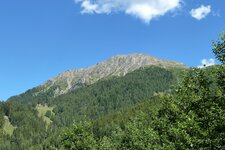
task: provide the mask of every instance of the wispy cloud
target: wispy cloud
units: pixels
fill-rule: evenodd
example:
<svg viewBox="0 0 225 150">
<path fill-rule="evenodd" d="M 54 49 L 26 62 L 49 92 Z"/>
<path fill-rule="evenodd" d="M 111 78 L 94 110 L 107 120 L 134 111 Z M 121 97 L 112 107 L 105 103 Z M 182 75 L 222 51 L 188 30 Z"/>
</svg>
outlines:
<svg viewBox="0 0 225 150">
<path fill-rule="evenodd" d="M 142 20 L 146 23 L 148 23 L 154 18 L 159 17 L 164 15 L 168 12 L 172 11 L 178 8 L 181 4 L 181 0 L 75 0 L 76 3 L 80 3 L 82 8 L 81 13 L 85 13 L 92 14 L 94 13 L 99 14 L 109 14 L 113 12 L 124 12 L 124 13 L 138 18 Z"/>
<path fill-rule="evenodd" d="M 197 67 L 200 68 L 201 68 L 210 66 L 215 65 L 215 60 L 211 58 L 212 59 L 202 59 L 201 64 L 201 65 Z"/>
<path fill-rule="evenodd" d="M 192 9 L 190 12 L 191 16 L 196 19 L 198 20 L 202 20 L 203 19 L 211 12 L 211 6 L 210 5 L 206 6 L 202 5 L 201 6 L 195 9 Z"/>
<path fill-rule="evenodd" d="M 216 10 L 218 11 L 214 11 L 213 10 L 212 15 L 216 17 L 220 17 L 221 15 L 220 14 L 220 10 Z"/>
</svg>

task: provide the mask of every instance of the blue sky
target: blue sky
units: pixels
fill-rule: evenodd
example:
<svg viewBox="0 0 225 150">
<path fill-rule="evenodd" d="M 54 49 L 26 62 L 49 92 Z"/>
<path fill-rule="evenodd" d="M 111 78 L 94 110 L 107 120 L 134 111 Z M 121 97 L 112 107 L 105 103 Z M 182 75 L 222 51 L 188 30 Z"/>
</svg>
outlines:
<svg viewBox="0 0 225 150">
<path fill-rule="evenodd" d="M 211 44 L 212 39 L 217 39 L 218 33 L 225 30 L 225 0 L 172 0 L 168 2 L 167 0 L 116 0 L 112 1 L 100 0 L 81 0 L 77 1 L 71 0 L 3 0 L 0 3 L 0 90 L 0 99 L 6 100 L 9 97 L 23 92 L 40 84 L 66 70 L 71 69 L 83 68 L 100 62 L 116 54 L 143 53 L 151 55 L 159 58 L 179 61 L 191 66 L 196 66 L 200 65 L 203 59 L 207 59 L 214 58 L 211 52 L 212 47 Z"/>
</svg>

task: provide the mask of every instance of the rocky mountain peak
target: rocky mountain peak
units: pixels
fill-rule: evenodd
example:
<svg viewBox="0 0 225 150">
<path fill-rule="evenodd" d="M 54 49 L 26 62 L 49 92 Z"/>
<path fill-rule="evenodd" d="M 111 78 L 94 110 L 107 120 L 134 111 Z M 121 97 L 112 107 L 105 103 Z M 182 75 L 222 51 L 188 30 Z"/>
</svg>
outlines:
<svg viewBox="0 0 225 150">
<path fill-rule="evenodd" d="M 171 67 L 185 68 L 186 66 L 183 64 L 173 61 L 163 60 L 144 54 L 130 54 L 128 55 L 116 55 L 103 62 L 97 64 L 97 65 L 93 66 L 83 69 L 74 70 L 70 70 L 60 74 L 56 77 L 51 79 L 41 86 L 41 90 L 38 94 L 42 92 L 44 92 L 50 89 L 53 89 L 55 97 L 56 96 L 69 92 L 67 91 L 70 91 L 76 89 L 84 85 L 89 85 L 94 83 L 101 79 L 111 76 L 123 76 L 130 72 L 131 72 L 142 67 L 153 66 L 151 65 L 159 66 L 164 68 Z"/>
</svg>

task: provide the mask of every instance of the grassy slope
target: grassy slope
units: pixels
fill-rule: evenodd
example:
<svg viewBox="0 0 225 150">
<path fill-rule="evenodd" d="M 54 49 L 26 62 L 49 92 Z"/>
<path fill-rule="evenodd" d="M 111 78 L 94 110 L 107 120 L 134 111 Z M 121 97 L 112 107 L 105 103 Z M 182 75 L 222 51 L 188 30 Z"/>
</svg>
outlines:
<svg viewBox="0 0 225 150">
<path fill-rule="evenodd" d="M 3 127 L 3 131 L 7 134 L 11 136 L 12 135 L 14 130 L 16 127 L 13 126 L 10 122 L 7 116 L 3 117 L 5 118 L 5 121 Z"/>
<path fill-rule="evenodd" d="M 47 125 L 49 125 L 53 122 L 49 119 L 51 118 L 46 117 L 45 115 L 48 110 L 52 112 L 53 114 L 52 109 L 53 111 L 53 107 L 50 107 L 41 105 L 37 105 L 36 108 L 36 109 L 38 112 L 38 116 L 42 118 L 43 118 L 44 122 L 45 121 Z"/>
</svg>

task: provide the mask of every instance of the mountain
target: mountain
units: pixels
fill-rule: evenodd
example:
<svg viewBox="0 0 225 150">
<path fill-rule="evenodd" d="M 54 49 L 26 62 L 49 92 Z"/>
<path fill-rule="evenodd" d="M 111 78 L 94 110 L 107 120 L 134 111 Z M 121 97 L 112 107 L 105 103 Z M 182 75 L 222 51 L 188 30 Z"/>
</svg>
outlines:
<svg viewBox="0 0 225 150">
<path fill-rule="evenodd" d="M 13 149 L 17 150 L 24 149 L 50 149 L 54 148 L 59 149 L 60 145 L 60 136 L 65 127 L 71 126 L 73 122 L 78 122 L 84 120 L 90 120 L 94 121 L 103 118 L 103 122 L 110 120 L 119 120 L 123 119 L 130 120 L 125 116 L 118 117 L 118 112 L 128 111 L 124 114 L 132 113 L 133 108 L 139 108 L 140 103 L 140 111 L 146 108 L 154 110 L 160 106 L 159 94 L 170 92 L 172 85 L 176 85 L 177 81 L 186 69 L 186 66 L 178 62 L 163 60 L 150 56 L 142 54 L 131 54 L 129 55 L 118 55 L 96 65 L 83 69 L 67 71 L 39 86 L 29 90 L 22 94 L 12 97 L 5 102 L 0 103 L 0 149 Z M 110 132 L 106 125 L 105 131 L 96 130 L 96 135 L 101 135 Z M 145 108 L 141 107 L 146 105 Z"/>
<path fill-rule="evenodd" d="M 52 145 L 55 149 L 59 149 L 60 145 L 60 136 L 65 127 L 71 126 L 73 122 L 78 122 L 84 120 L 97 120 L 101 117 L 106 116 L 106 120 L 116 120 L 116 118 L 110 118 L 113 114 L 127 109 L 131 111 L 130 107 L 134 107 L 147 100 L 151 102 L 156 97 L 162 93 L 165 93 L 170 91 L 172 85 L 177 84 L 177 72 L 185 69 L 178 68 L 168 69 L 155 66 L 151 66 L 147 67 L 143 67 L 128 73 L 124 76 L 114 76 L 102 79 L 93 84 L 81 87 L 80 88 L 61 95 L 56 97 L 45 95 L 32 96 L 34 91 L 35 90 L 30 90 L 3 103 L 0 103 L 0 131 L 4 131 L 2 138 L 0 133 L 0 149 L 16 149 L 14 150 L 31 149 L 39 150 L 46 149 L 51 149 Z M 152 110 L 156 108 L 160 105 L 160 99 L 156 98 L 154 103 L 152 103 L 147 107 Z M 104 131 L 98 131 L 97 129 L 96 134 L 103 134 Z M 106 132 L 110 132 L 110 129 L 106 130 Z M 7 116 L 8 120 L 3 118 Z M 127 118 L 126 116 L 120 117 Z"/>
<path fill-rule="evenodd" d="M 144 54 L 130 54 L 128 55 L 118 55 L 114 56 L 103 62 L 97 64 L 97 65 L 89 67 L 84 69 L 74 70 L 70 70 L 60 74 L 56 77 L 49 80 L 45 83 L 43 85 L 39 86 L 37 91 L 33 93 L 36 95 L 46 93 L 46 92 L 55 97 L 69 92 L 86 85 L 89 85 L 94 83 L 101 79 L 106 78 L 112 76 L 123 76 L 130 72 L 131 72 L 142 67 L 153 66 L 158 66 L 164 68 L 187 68 L 187 66 L 181 63 L 180 63 L 173 61 L 163 60 Z"/>
</svg>

